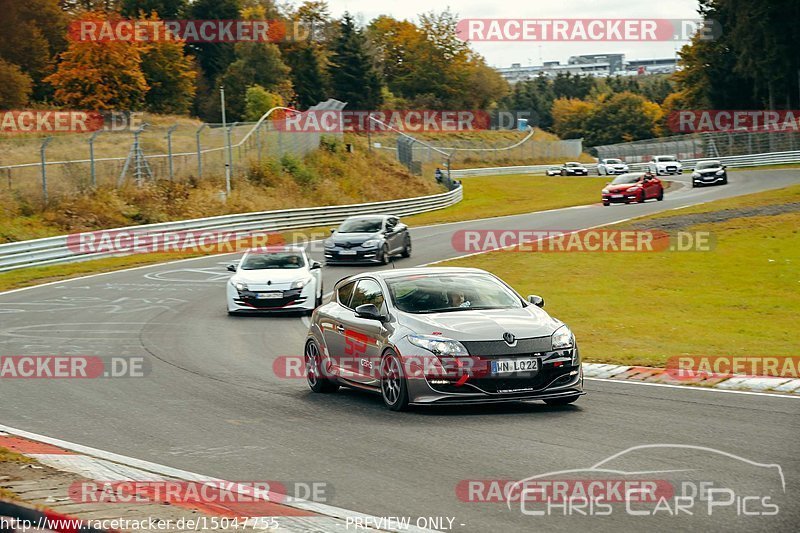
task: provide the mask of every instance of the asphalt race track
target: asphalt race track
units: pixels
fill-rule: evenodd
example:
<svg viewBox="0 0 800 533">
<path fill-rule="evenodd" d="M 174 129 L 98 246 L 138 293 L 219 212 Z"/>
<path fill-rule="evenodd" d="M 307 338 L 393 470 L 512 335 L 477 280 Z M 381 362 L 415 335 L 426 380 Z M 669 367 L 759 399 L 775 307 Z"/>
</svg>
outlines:
<svg viewBox="0 0 800 533">
<path fill-rule="evenodd" d="M 588 395 L 569 408 L 551 408 L 539 403 L 498 406 L 436 408 L 396 414 L 385 409 L 379 397 L 347 390 L 331 395 L 313 395 L 303 379 L 276 378 L 272 362 L 281 355 L 301 355 L 307 325 L 298 317 L 227 317 L 224 304 L 227 256 L 216 256 L 80 279 L 0 295 L 0 355 L 48 354 L 146 357 L 149 371 L 147 377 L 85 380 L 4 380 L 0 385 L 0 422 L 9 426 L 182 469 L 232 480 L 325 481 L 333 487 L 330 504 L 378 516 L 455 516 L 455 531 L 575 530 L 579 526 L 603 531 L 700 528 L 710 531 L 790 529 L 798 523 L 800 404 L 796 399 L 587 380 Z M 656 443 L 712 447 L 754 462 L 780 465 L 786 482 L 785 503 L 776 517 L 737 517 L 731 510 L 676 518 L 665 512 L 654 516 L 630 516 L 621 511 L 600 519 L 527 515 L 502 503 L 464 503 L 455 495 L 459 481 L 471 479 L 516 480 L 553 471 L 587 468 L 632 446 Z M 598 205 L 412 229 L 414 252 L 410 259 L 394 259 L 397 267 L 414 266 L 461 255 L 449 245 L 453 231 L 460 229 L 579 229 L 711 200 L 800 183 L 800 170 L 732 172 L 728 186 L 693 189 L 687 185 L 667 194 L 665 201 L 606 207 Z M 760 483 L 775 485 L 772 477 L 744 461 L 683 450 L 638 451 L 623 461 L 626 472 L 706 468 L 709 476 L 731 475 L 745 492 Z M 336 280 L 360 269 L 348 267 L 324 268 L 325 290 L 329 292 Z M 546 279 L 539 293 L 548 299 Z"/>
</svg>

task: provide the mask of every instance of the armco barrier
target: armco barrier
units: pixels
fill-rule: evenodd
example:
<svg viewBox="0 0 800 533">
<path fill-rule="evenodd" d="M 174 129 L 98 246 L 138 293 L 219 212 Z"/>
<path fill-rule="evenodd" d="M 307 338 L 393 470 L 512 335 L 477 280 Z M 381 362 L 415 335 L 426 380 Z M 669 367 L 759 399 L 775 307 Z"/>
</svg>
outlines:
<svg viewBox="0 0 800 533">
<path fill-rule="evenodd" d="M 777 152 L 716 158 L 688 159 L 681 160 L 685 170 L 692 170 L 699 161 L 718 160 L 730 168 L 756 166 L 762 166 L 792 163 L 800 163 L 800 151 L 789 151 L 785 152 Z M 529 166 L 495 167 L 454 170 L 450 171 L 451 177 L 457 179 L 479 176 L 484 176 L 518 174 L 544 174 L 545 170 L 553 165 L 533 165 Z M 639 171 L 644 170 L 646 164 L 640 163 L 630 164 L 631 171 Z M 597 174 L 597 164 L 592 163 L 583 165 L 589 170 L 590 175 Z"/>
<path fill-rule="evenodd" d="M 404 216 L 440 209 L 460 202 L 463 197 L 462 188 L 458 187 L 445 193 L 421 197 L 368 203 L 247 213 L 113 229 L 117 231 L 135 231 L 143 236 L 169 232 L 203 230 L 245 231 L 249 230 L 280 231 L 338 224 L 349 216 L 367 214 L 392 214 Z M 81 261 L 107 256 L 122 255 L 111 252 L 88 253 L 84 254 L 76 253 L 67 247 L 67 235 L 5 244 L 0 244 L 0 272 L 29 267 Z"/>
</svg>

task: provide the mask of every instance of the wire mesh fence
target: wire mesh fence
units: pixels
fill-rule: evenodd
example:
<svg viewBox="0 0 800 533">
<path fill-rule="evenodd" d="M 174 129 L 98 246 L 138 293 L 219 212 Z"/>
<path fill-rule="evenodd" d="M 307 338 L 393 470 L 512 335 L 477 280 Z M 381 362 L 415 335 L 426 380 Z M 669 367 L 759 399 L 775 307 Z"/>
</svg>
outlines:
<svg viewBox="0 0 800 533">
<path fill-rule="evenodd" d="M 672 155 L 680 159 L 720 158 L 722 157 L 793 151 L 800 150 L 800 132 L 748 132 L 733 131 L 731 132 L 706 132 L 651 139 L 594 147 L 589 151 L 595 151 L 598 158 L 621 158 L 630 163 L 648 162 L 653 156 L 664 155 Z"/>
<path fill-rule="evenodd" d="M 205 179 L 221 179 L 225 174 L 226 163 L 230 157 L 232 178 L 241 177 L 252 163 L 289 154 L 301 157 L 320 146 L 321 134 L 317 132 L 288 132 L 280 126 L 281 114 L 277 112 L 270 121 L 228 123 L 227 128 L 217 123 L 200 123 L 187 119 L 172 119 L 156 118 L 157 123 L 147 124 L 141 129 L 126 131 L 101 131 L 84 134 L 64 134 L 49 136 L 0 136 L 0 188 L 5 188 L 18 197 L 31 200 L 56 198 L 63 195 L 78 194 L 94 187 L 121 187 L 149 180 L 183 181 Z M 346 105 L 333 99 L 314 107 L 340 109 Z M 227 132 L 231 136 L 228 147 Z M 330 134 L 341 138 L 341 133 Z"/>
<path fill-rule="evenodd" d="M 469 134 L 469 138 L 460 138 L 459 133 L 440 136 L 409 135 L 394 131 L 383 131 L 370 133 L 371 148 L 392 154 L 413 173 L 418 174 L 433 175 L 437 168 L 446 173 L 447 168 L 453 169 L 480 166 L 496 166 L 562 162 L 580 159 L 582 151 L 582 140 L 553 140 L 551 136 L 537 130 L 530 129 L 526 131 L 495 130 Z"/>
</svg>

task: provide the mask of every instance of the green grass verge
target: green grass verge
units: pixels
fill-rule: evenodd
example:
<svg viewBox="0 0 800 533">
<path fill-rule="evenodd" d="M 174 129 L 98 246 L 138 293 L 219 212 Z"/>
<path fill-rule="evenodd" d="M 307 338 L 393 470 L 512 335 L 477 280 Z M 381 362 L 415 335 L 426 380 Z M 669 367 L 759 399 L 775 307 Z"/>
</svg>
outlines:
<svg viewBox="0 0 800 533">
<path fill-rule="evenodd" d="M 412 226 L 466 220 L 485 217 L 517 214 L 589 203 L 597 201 L 599 188 L 605 183 L 605 179 L 585 178 L 551 178 L 536 176 L 511 175 L 505 176 L 470 178 L 464 181 L 464 200 L 457 205 L 437 211 L 408 217 L 403 219 Z M 78 263 L 27 268 L 0 274 L 0 291 L 92 274 L 205 255 L 201 253 L 158 253 L 99 259 Z M 315 228 L 300 233 L 326 234 L 326 228 Z M 287 235 L 287 242 L 292 239 Z"/>
<path fill-rule="evenodd" d="M 797 356 L 796 320 L 800 313 L 800 213 L 793 212 L 780 215 L 732 219 L 724 222 L 695 225 L 690 230 L 712 231 L 716 238 L 716 248 L 708 252 L 601 253 L 529 253 L 502 251 L 450 261 L 441 265 L 478 267 L 492 272 L 508 282 L 523 295 L 538 294 L 546 298 L 548 311 L 570 325 L 580 342 L 585 361 L 632 365 L 663 366 L 669 357 L 682 355 L 735 356 Z M 714 202 L 695 208 L 698 212 L 728 208 L 772 204 L 796 200 L 800 192 L 800 186 Z M 689 208 L 648 218 L 660 218 L 690 213 Z"/>
<path fill-rule="evenodd" d="M 411 227 L 415 226 L 459 221 L 496 216 L 513 215 L 599 202 L 599 193 L 603 186 L 608 182 L 607 178 L 573 178 L 526 175 L 508 175 L 464 178 L 461 183 L 464 188 L 464 199 L 459 204 L 440 210 L 404 218 Z"/>
</svg>

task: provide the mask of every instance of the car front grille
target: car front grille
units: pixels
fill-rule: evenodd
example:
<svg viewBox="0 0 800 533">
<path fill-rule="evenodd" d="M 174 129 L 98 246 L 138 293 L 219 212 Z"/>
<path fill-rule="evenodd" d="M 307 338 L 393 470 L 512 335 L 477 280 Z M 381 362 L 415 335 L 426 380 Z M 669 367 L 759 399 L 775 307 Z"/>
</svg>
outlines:
<svg viewBox="0 0 800 533">
<path fill-rule="evenodd" d="M 476 356 L 491 359 L 510 355 L 512 356 L 529 355 L 547 352 L 552 349 L 552 344 L 550 335 L 543 337 L 538 337 L 521 339 L 517 339 L 515 346 L 509 346 L 504 340 L 470 341 L 461 341 L 471 356 Z"/>
</svg>

